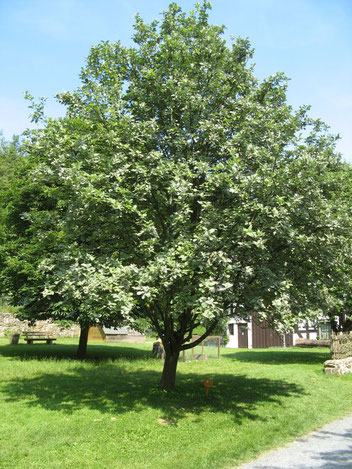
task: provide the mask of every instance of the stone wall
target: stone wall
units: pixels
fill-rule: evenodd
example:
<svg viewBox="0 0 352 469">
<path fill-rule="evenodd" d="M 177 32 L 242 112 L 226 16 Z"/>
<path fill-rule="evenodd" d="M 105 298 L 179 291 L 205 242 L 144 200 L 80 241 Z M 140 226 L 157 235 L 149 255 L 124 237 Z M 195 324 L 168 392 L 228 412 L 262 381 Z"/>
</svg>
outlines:
<svg viewBox="0 0 352 469">
<path fill-rule="evenodd" d="M 333 360 L 329 360 L 325 361 L 324 365 L 324 369 L 325 373 L 328 373 L 338 375 L 342 375 L 348 373 L 352 373 L 352 357 L 340 359 Z"/>
<path fill-rule="evenodd" d="M 37 321 L 34 326 L 29 326 L 27 321 L 21 321 L 12 314 L 8 313 L 0 313 L 0 337 L 4 337 L 7 331 L 16 331 L 22 332 L 26 330 L 47 331 L 55 336 L 60 337 L 74 337 L 79 336 L 80 332 L 79 326 L 75 325 L 68 328 L 64 328 L 54 323 L 50 320 L 44 321 Z"/>
<path fill-rule="evenodd" d="M 334 361 L 334 359 L 340 359 L 350 357 L 352 357 L 352 333 L 345 333 L 343 334 L 332 334 L 331 353 L 331 357 Z"/>
</svg>

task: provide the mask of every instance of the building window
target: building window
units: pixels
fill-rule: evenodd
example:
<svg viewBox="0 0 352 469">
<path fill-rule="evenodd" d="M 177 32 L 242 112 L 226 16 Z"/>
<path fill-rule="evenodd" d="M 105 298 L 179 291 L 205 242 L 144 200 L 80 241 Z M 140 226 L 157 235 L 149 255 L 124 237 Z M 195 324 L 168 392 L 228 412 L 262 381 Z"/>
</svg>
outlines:
<svg viewBox="0 0 352 469">
<path fill-rule="evenodd" d="M 320 322 L 319 324 L 318 322 L 318 337 L 321 339 L 325 340 L 329 340 L 331 337 L 331 325 L 328 323 L 324 323 Z"/>
<path fill-rule="evenodd" d="M 234 335 L 234 324 L 228 324 L 228 331 L 229 335 Z"/>
<path fill-rule="evenodd" d="M 241 334 L 245 334 L 248 330 L 248 328 L 247 324 L 240 324 L 239 327 Z"/>
</svg>

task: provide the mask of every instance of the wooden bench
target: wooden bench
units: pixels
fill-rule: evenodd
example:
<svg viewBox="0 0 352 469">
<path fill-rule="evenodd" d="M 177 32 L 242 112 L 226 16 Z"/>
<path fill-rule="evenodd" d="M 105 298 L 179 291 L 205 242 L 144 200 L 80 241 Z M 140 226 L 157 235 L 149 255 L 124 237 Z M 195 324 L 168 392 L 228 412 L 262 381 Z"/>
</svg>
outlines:
<svg viewBox="0 0 352 469">
<path fill-rule="evenodd" d="M 48 344 L 51 344 L 56 340 L 51 333 L 43 331 L 26 331 L 24 332 L 23 333 L 24 339 L 27 343 L 28 344 L 33 344 L 34 341 L 44 341 Z"/>
</svg>

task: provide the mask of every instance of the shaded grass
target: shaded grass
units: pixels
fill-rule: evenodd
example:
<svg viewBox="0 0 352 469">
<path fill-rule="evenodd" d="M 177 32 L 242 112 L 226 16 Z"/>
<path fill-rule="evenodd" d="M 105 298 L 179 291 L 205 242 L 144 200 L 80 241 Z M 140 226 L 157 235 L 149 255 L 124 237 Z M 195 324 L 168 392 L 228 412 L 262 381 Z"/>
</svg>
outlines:
<svg viewBox="0 0 352 469">
<path fill-rule="evenodd" d="M 158 392 L 157 387 L 163 363 L 151 358 L 151 344 L 123 344 L 89 345 L 88 360 L 75 361 L 76 344 L 74 340 L 60 339 L 56 345 L 9 346 L 0 340 L 0 469 L 25 467 L 34 468 L 107 468 L 123 469 L 162 466 L 166 468 L 222 468 L 235 465 L 256 456 L 265 450 L 282 444 L 348 412 L 352 403 L 352 376 L 334 377 L 322 374 L 322 362 L 329 357 L 325 349 L 303 350 L 222 350 L 222 359 L 179 364 L 176 390 L 172 393 Z M 210 377 L 215 383 L 207 398 L 204 391 L 203 380 Z"/>
<path fill-rule="evenodd" d="M 238 350 L 226 353 L 225 357 L 228 358 L 249 363 L 266 364 L 285 365 L 290 364 L 313 365 L 315 364 L 321 366 L 323 362 L 329 358 L 329 348 L 308 349 L 307 353 L 302 353 L 302 349 L 297 349 L 293 348 L 283 349 L 275 348 L 277 349 L 256 349 L 248 351 Z"/>
<path fill-rule="evenodd" d="M 34 359 L 39 360 L 71 360 L 76 360 L 76 356 L 78 340 L 72 339 L 60 338 L 59 341 L 51 345 L 46 345 L 44 342 L 27 345 L 24 341 L 15 346 L 8 345 L 8 341 L 4 339 L 0 339 L 0 347 L 2 343 L 5 346 L 1 348 L 0 355 L 21 360 L 30 360 Z M 100 361 L 124 358 L 131 360 L 140 359 L 147 359 L 151 358 L 151 353 L 152 345 L 148 344 L 131 344 L 113 343 L 109 344 L 89 343 L 87 350 L 86 361 Z"/>
</svg>

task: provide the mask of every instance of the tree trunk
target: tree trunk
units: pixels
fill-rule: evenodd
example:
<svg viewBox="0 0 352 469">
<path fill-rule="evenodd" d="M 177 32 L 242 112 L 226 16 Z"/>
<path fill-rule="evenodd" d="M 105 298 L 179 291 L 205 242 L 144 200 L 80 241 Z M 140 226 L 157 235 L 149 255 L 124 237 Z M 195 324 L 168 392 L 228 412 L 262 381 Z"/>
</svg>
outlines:
<svg viewBox="0 0 352 469">
<path fill-rule="evenodd" d="M 85 358 L 86 354 L 88 338 L 89 324 L 82 324 L 80 325 L 81 329 L 78 348 L 77 353 L 77 357 L 81 359 Z"/>
<path fill-rule="evenodd" d="M 171 352 L 169 351 L 165 351 L 165 358 L 163 370 L 161 378 L 159 385 L 159 389 L 164 390 L 170 390 L 174 388 L 176 376 L 176 372 L 178 361 L 180 350 Z"/>
<path fill-rule="evenodd" d="M 286 348 L 286 334 L 284 333 L 282 337 L 283 343 L 283 348 Z"/>
</svg>

